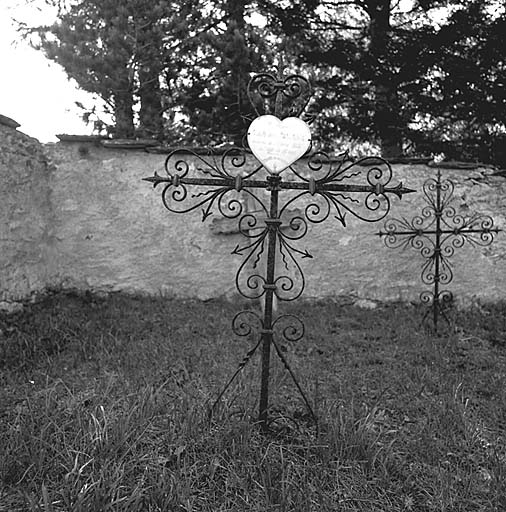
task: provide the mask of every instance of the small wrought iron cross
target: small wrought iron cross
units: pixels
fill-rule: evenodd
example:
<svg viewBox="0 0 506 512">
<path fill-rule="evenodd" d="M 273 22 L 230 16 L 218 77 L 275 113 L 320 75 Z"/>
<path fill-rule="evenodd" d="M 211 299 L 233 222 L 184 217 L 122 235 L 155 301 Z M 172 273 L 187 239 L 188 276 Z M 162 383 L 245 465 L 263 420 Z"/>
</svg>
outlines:
<svg viewBox="0 0 506 512">
<path fill-rule="evenodd" d="M 439 169 L 436 178 L 430 178 L 423 185 L 424 200 L 426 204 L 421 213 L 410 220 L 404 219 L 390 219 L 385 222 L 384 230 L 377 233 L 384 241 L 387 247 L 404 249 L 410 246 L 421 251 L 422 255 L 426 260 L 422 267 L 421 278 L 423 283 L 433 286 L 433 291 L 423 291 L 420 296 L 421 302 L 429 306 L 423 317 L 422 323 L 431 315 L 434 332 L 438 333 L 439 316 L 441 315 L 449 327 L 451 323 L 445 311 L 453 300 L 453 295 L 450 291 L 441 289 L 441 285 L 448 285 L 453 280 L 453 266 L 450 260 L 456 249 L 463 247 L 466 242 L 474 246 L 489 246 L 500 229 L 493 227 L 493 220 L 490 216 L 475 214 L 465 217 L 458 214 L 452 205 L 454 185 L 450 179 L 442 180 Z"/>
<path fill-rule="evenodd" d="M 391 195 L 399 198 L 412 191 L 401 184 L 389 186 L 393 172 L 388 162 L 380 158 L 366 158 L 351 164 L 345 153 L 334 159 L 322 152 L 309 152 L 307 159 L 297 159 L 282 169 L 275 161 L 276 172 L 258 161 L 245 149 L 233 148 L 220 155 L 203 156 L 187 150 L 177 150 L 169 154 L 165 162 L 166 176 L 155 175 L 144 179 L 156 187 L 162 185 L 162 202 L 170 212 L 183 213 L 201 208 L 203 221 L 210 215 L 214 206 L 223 217 L 238 220 L 238 229 L 248 241 L 235 247 L 233 253 L 244 257 L 236 275 L 236 286 L 239 293 L 248 299 L 263 299 L 264 305 L 261 314 L 250 310 L 239 312 L 232 321 L 232 329 L 239 336 L 256 335 L 256 343 L 248 352 L 216 400 L 215 406 L 236 377 L 261 346 L 261 375 L 259 409 L 259 422 L 265 430 L 268 426 L 270 356 L 272 347 L 292 378 L 312 417 L 316 421 L 313 410 L 280 347 L 280 341 L 293 342 L 300 339 L 304 332 L 303 322 L 294 315 L 276 315 L 274 300 L 291 301 L 300 297 L 306 283 L 298 258 L 313 258 L 308 249 L 298 249 L 294 243 L 305 236 L 311 223 L 321 223 L 332 215 L 345 226 L 347 212 L 368 223 L 384 219 L 390 209 Z M 248 86 L 248 94 L 257 115 L 274 115 L 278 122 L 298 124 L 311 96 L 311 88 L 307 79 L 299 75 L 281 76 L 264 73 L 253 76 Z M 283 220 L 296 203 L 302 209 L 287 220 Z M 245 196 L 252 207 L 250 212 L 244 208 Z M 187 153 L 191 153 L 196 165 L 189 162 Z M 285 138 L 281 143 L 291 145 Z M 267 192 L 267 201 L 261 191 Z M 280 195 L 286 200 L 281 204 Z"/>
</svg>

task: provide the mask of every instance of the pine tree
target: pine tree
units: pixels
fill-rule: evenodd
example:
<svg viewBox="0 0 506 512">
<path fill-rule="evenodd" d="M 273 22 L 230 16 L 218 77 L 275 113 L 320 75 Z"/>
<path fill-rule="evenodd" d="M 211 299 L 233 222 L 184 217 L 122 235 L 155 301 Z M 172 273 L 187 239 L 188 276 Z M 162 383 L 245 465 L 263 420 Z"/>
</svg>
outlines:
<svg viewBox="0 0 506 512">
<path fill-rule="evenodd" d="M 183 3 L 159 0 L 79 0 L 70 4 L 61 6 L 57 22 L 50 26 L 32 27 L 27 31 L 40 37 L 35 45 L 50 59 L 60 64 L 71 78 L 75 79 L 81 89 L 100 95 L 113 114 L 114 124 L 111 130 L 115 137 L 149 136 L 159 137 L 163 135 L 165 92 L 161 86 L 169 87 L 165 79 L 175 76 L 166 70 L 179 66 L 180 53 L 173 51 L 183 41 L 186 51 L 188 47 L 188 26 L 198 15 L 197 0 Z M 134 111 L 138 103 L 139 121 L 135 123 Z M 46 0 L 49 4 L 55 0 Z"/>
<path fill-rule="evenodd" d="M 447 24 L 438 34 L 440 51 L 437 65 L 432 68 L 425 78 L 424 86 L 420 88 L 415 97 L 416 103 L 424 121 L 410 135 L 421 150 L 445 153 L 448 158 L 470 159 L 506 165 L 506 60 L 506 2 L 471 1 L 451 15 Z M 452 44 L 447 44 L 448 38 Z"/>
<path fill-rule="evenodd" d="M 219 0 L 213 6 L 212 11 L 217 22 L 213 30 L 202 35 L 198 52 L 201 56 L 189 78 L 191 85 L 187 90 L 183 104 L 185 112 L 193 129 L 192 133 L 195 140 L 202 144 L 221 142 L 232 142 L 240 146 L 243 142 L 243 137 L 254 113 L 247 96 L 247 85 L 252 73 L 261 71 L 270 57 L 265 41 L 261 37 L 261 29 L 254 27 L 246 21 L 248 10 L 252 5 L 251 0 Z"/>
<path fill-rule="evenodd" d="M 127 9 L 114 0 L 84 0 L 60 13 L 58 21 L 49 27 L 37 27 L 31 29 L 31 33 L 37 32 L 41 38 L 35 46 L 44 52 L 47 57 L 61 65 L 69 77 L 75 79 L 81 89 L 99 95 L 111 110 L 114 116 L 114 135 L 118 137 L 130 137 L 134 135 L 133 96 L 134 88 L 132 56 L 133 52 L 132 41 L 124 35 L 129 31 L 129 19 Z"/>
<path fill-rule="evenodd" d="M 384 0 L 292 0 L 289 7 L 275 7 L 270 10 L 271 25 L 291 38 L 298 64 L 313 66 L 316 72 L 319 93 L 318 102 L 324 115 L 319 127 L 324 139 L 345 135 L 364 140 L 378 140 L 384 157 L 400 156 L 409 139 L 412 124 L 420 115 L 419 96 L 423 95 L 445 51 L 450 52 L 461 36 L 449 26 L 439 28 L 430 14 L 443 7 L 451 11 L 461 9 L 466 2 L 449 0 L 412 0 L 410 4 Z M 269 9 L 269 2 L 264 1 L 265 8 Z"/>
</svg>

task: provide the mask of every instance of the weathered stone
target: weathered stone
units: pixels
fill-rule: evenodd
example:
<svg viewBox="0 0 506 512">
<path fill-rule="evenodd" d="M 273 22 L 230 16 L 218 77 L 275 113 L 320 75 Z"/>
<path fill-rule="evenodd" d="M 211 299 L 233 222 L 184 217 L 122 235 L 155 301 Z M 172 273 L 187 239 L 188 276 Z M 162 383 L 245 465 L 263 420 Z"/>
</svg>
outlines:
<svg viewBox="0 0 506 512">
<path fill-rule="evenodd" d="M 17 300 L 28 296 L 31 292 L 42 289 L 46 286 L 50 277 L 55 259 L 52 253 L 53 246 L 53 212 L 49 182 L 50 164 L 43 147 L 37 140 L 1 124 L 0 126 L 0 201 L 0 300 Z"/>
<path fill-rule="evenodd" d="M 378 306 L 377 302 L 370 300 L 363 298 L 365 299 L 360 299 L 355 301 L 353 305 L 362 309 L 372 310 L 377 308 Z"/>
</svg>

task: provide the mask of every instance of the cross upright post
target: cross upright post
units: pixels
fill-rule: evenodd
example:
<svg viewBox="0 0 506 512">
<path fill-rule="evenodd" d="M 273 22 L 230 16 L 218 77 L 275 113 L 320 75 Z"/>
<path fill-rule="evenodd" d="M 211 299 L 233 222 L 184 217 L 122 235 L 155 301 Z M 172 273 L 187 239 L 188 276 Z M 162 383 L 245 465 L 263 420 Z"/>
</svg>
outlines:
<svg viewBox="0 0 506 512">
<path fill-rule="evenodd" d="M 446 306 L 452 302 L 453 294 L 447 290 L 441 290 L 441 285 L 449 284 L 453 279 L 453 265 L 449 259 L 453 256 L 455 249 L 461 248 L 467 242 L 473 246 L 489 246 L 500 229 L 493 227 L 493 219 L 489 216 L 476 214 L 466 217 L 459 215 L 451 204 L 453 200 L 454 184 L 450 179 L 442 180 L 440 169 L 435 178 L 429 178 L 423 185 L 425 206 L 420 214 L 409 220 L 405 218 L 386 220 L 383 231 L 379 231 L 377 235 L 384 238 L 385 245 L 390 248 L 406 248 L 410 246 L 421 251 L 422 255 L 426 260 L 422 267 L 421 279 L 426 285 L 433 285 L 433 291 L 423 291 L 420 296 L 421 301 L 429 306 L 422 320 L 423 323 L 431 312 L 434 331 L 437 335 L 440 315 L 450 326 L 450 321 L 446 313 Z"/>
<path fill-rule="evenodd" d="M 272 327 L 273 317 L 273 309 L 274 293 L 276 289 L 275 277 L 277 229 L 279 228 L 281 221 L 278 216 L 278 204 L 279 186 L 281 179 L 278 175 L 272 175 L 267 177 L 268 185 L 267 189 L 270 193 L 270 204 L 269 217 L 264 220 L 268 230 L 268 247 L 265 289 L 265 296 L 264 317 L 262 335 L 261 384 L 259 410 L 259 420 L 262 425 L 267 425 L 268 398 L 269 390 L 270 356 L 270 351 L 272 343 L 273 333 Z"/>
<path fill-rule="evenodd" d="M 332 215 L 345 227 L 347 212 L 365 222 L 375 222 L 385 217 L 390 209 L 390 196 L 400 197 L 412 191 L 401 184 L 389 186 L 393 173 L 388 162 L 378 157 L 367 158 L 351 163 L 345 153 L 334 159 L 320 151 L 310 152 L 312 141 L 309 126 L 300 118 L 311 97 L 310 83 L 301 75 L 277 76 L 263 72 L 252 77 L 248 86 L 248 94 L 258 116 L 251 123 L 247 136 L 249 150 L 232 148 L 219 155 L 204 156 L 187 150 L 176 150 L 170 153 L 165 162 L 166 176 L 155 175 L 144 179 L 155 187 L 162 186 L 162 202 L 169 211 L 182 214 L 202 207 L 203 222 L 212 212 L 213 205 L 225 218 L 238 219 L 239 232 L 248 240 L 241 246 L 236 246 L 232 253 L 245 256 L 236 274 L 236 287 L 239 293 L 249 299 L 264 299 L 262 315 L 250 310 L 239 312 L 232 321 L 232 330 L 239 336 L 255 336 L 256 344 L 249 350 L 216 400 L 215 406 L 261 345 L 261 376 L 258 420 L 263 429 L 269 428 L 269 373 L 272 347 L 288 371 L 315 422 L 315 414 L 279 345 L 279 341 L 296 342 L 304 335 L 304 325 L 297 316 L 289 314 L 276 315 L 274 300 L 291 301 L 300 297 L 306 285 L 298 258 L 313 258 L 309 251 L 297 248 L 293 243 L 305 237 L 310 225 L 323 222 Z M 241 193 L 258 205 L 256 212 L 244 212 Z M 284 221 L 296 203 L 303 206 L 303 213 L 296 213 Z M 258 270 L 259 264 L 265 257 L 266 265 L 263 274 Z M 259 194 L 262 190 L 268 194 L 268 202 Z M 188 152 L 197 163 L 188 163 Z M 287 200 L 281 203 L 281 193 Z"/>
</svg>

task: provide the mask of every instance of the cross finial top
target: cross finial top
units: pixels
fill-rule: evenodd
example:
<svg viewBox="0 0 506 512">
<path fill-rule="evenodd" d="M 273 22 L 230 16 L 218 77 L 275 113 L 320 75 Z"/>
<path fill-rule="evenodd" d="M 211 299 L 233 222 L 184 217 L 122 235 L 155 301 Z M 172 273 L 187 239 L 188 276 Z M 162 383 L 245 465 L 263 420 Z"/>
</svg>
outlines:
<svg viewBox="0 0 506 512">
<path fill-rule="evenodd" d="M 300 117 L 304 111 L 312 96 L 312 88 L 308 79 L 298 74 L 293 74 L 285 75 L 283 62 L 280 58 L 280 64 L 276 68 L 276 73 L 261 73 L 253 76 L 248 84 L 247 92 L 250 101 L 257 115 L 273 114 L 280 119 L 288 117 Z"/>
</svg>

